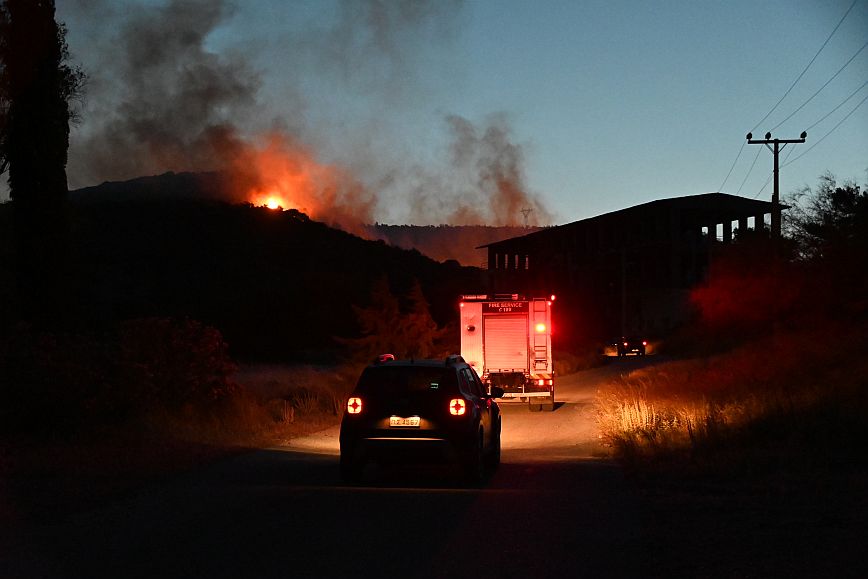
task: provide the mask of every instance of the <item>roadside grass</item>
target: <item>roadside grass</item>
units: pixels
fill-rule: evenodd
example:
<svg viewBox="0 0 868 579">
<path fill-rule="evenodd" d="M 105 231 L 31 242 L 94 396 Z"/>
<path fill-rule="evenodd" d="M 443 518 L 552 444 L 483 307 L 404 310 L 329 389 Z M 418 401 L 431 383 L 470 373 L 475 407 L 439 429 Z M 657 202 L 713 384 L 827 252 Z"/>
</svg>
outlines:
<svg viewBox="0 0 868 579">
<path fill-rule="evenodd" d="M 244 388 L 247 394 L 246 404 L 250 406 L 260 425 L 259 432 L 265 442 L 271 443 L 285 441 L 293 437 L 337 424 L 340 420 L 348 397 L 360 370 L 354 365 L 328 367 L 304 365 L 297 366 L 281 365 L 255 365 L 241 368 L 235 378 Z M 262 411 L 268 416 L 265 420 L 261 416 Z"/>
<path fill-rule="evenodd" d="M 868 420 L 868 357 L 864 356 L 866 323 L 834 324 L 824 322 L 799 330 L 780 328 L 773 334 L 713 356 L 668 362 L 634 371 L 601 389 L 597 398 L 598 426 L 624 468 L 639 500 L 639 512 L 652 576 L 752 577 L 779 576 L 864 576 L 865 566 L 861 561 L 868 510 Z"/>
<path fill-rule="evenodd" d="M 755 468 L 754 464 L 787 461 L 790 468 L 846 459 L 850 451 L 864 443 L 868 429 L 863 418 L 868 412 L 868 360 L 864 354 L 866 328 L 862 325 L 827 324 L 822 327 L 798 330 L 782 329 L 729 351 L 705 358 L 675 361 L 637 370 L 609 384 L 597 394 L 597 422 L 604 440 L 612 445 L 617 455 L 632 465 L 677 461 L 706 469 L 732 469 L 738 461 L 741 468 Z"/>
</svg>

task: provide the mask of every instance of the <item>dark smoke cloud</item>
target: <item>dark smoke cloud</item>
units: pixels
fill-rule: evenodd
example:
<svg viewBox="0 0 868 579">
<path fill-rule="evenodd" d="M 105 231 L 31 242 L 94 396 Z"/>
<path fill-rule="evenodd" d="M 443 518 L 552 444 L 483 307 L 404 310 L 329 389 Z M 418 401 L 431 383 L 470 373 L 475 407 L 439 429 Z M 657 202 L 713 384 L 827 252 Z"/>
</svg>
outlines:
<svg viewBox="0 0 868 579">
<path fill-rule="evenodd" d="M 205 39 L 230 13 L 228 2 L 209 0 L 174 0 L 161 7 L 139 7 L 124 15 L 116 36 L 101 48 L 110 51 L 98 68 L 87 67 L 91 80 L 91 104 L 86 124 L 71 149 L 70 170 L 78 181 L 86 183 L 122 179 L 170 171 L 196 171 L 220 169 L 226 144 L 234 140 L 237 120 L 246 118 L 255 101 L 260 79 L 244 58 L 237 55 L 216 54 L 205 49 Z M 89 2 L 91 13 L 99 10 L 95 2 Z"/>
</svg>

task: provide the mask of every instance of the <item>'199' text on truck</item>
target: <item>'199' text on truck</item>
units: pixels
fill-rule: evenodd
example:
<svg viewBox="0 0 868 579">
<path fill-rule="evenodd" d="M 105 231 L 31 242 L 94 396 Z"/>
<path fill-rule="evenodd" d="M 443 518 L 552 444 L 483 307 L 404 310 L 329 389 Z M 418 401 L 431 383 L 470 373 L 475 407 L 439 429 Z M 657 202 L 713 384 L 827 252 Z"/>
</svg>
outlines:
<svg viewBox="0 0 868 579">
<path fill-rule="evenodd" d="M 554 410 L 554 376 L 551 334 L 551 309 L 555 296 L 528 299 L 517 294 L 496 294 L 492 295 L 463 295 L 460 304 L 461 341 L 461 355 L 488 386 L 494 385 L 503 388 L 505 392 L 504 398 L 527 400 L 530 410 Z"/>
</svg>

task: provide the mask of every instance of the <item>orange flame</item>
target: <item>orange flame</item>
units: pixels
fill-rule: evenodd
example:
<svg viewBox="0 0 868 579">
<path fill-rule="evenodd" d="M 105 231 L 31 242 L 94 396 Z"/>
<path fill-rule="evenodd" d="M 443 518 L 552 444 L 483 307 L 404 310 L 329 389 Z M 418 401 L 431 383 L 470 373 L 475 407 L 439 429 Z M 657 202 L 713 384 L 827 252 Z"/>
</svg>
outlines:
<svg viewBox="0 0 868 579">
<path fill-rule="evenodd" d="M 310 218 L 338 226 L 350 232 L 361 232 L 363 224 L 371 222 L 376 198 L 340 167 L 319 163 L 311 151 L 298 142 L 283 134 L 273 132 L 256 145 L 248 145 L 243 153 L 236 160 L 236 172 L 242 175 L 246 184 L 246 199 L 253 204 L 274 209 L 295 209 L 307 214 Z"/>
</svg>

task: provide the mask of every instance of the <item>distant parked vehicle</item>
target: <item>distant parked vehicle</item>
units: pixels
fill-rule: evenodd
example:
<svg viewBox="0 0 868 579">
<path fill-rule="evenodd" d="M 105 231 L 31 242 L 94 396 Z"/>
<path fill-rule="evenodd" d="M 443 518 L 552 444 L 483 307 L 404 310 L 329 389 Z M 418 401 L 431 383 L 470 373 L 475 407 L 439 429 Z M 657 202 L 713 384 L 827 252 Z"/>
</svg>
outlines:
<svg viewBox="0 0 868 579">
<path fill-rule="evenodd" d="M 622 337 L 616 341 L 618 358 L 630 354 L 634 354 L 638 356 L 645 356 L 648 342 L 644 339 L 635 337 Z"/>
</svg>

